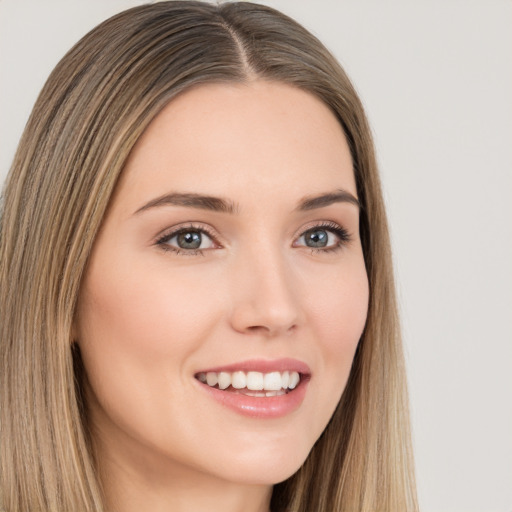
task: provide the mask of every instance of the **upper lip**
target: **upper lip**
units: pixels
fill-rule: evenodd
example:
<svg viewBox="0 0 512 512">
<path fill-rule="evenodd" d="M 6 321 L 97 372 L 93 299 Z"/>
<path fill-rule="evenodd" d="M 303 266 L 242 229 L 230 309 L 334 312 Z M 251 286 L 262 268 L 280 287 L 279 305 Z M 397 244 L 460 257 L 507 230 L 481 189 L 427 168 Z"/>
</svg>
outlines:
<svg viewBox="0 0 512 512">
<path fill-rule="evenodd" d="M 301 374 L 306 375 L 311 374 L 311 370 L 307 364 L 296 359 L 290 358 L 282 358 L 273 360 L 257 359 L 247 360 L 229 364 L 202 369 L 195 373 L 202 373 L 215 372 L 213 373 L 226 372 L 231 373 L 237 371 L 242 371 L 246 372 L 253 371 L 264 373 L 291 371 L 295 371 Z"/>
</svg>

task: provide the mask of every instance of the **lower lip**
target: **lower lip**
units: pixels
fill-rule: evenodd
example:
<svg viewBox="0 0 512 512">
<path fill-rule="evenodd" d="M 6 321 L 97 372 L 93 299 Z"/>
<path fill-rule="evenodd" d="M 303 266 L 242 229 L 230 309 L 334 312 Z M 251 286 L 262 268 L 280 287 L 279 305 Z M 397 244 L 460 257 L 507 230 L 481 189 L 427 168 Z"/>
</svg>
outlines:
<svg viewBox="0 0 512 512">
<path fill-rule="evenodd" d="M 270 419 L 284 417 L 299 408 L 305 397 L 306 392 L 309 379 L 308 377 L 301 377 L 301 381 L 296 388 L 283 395 L 270 397 L 257 397 L 249 396 L 233 392 L 223 391 L 219 389 L 211 387 L 206 384 L 197 381 L 200 386 L 214 399 L 229 408 L 242 415 L 254 418 Z"/>
</svg>

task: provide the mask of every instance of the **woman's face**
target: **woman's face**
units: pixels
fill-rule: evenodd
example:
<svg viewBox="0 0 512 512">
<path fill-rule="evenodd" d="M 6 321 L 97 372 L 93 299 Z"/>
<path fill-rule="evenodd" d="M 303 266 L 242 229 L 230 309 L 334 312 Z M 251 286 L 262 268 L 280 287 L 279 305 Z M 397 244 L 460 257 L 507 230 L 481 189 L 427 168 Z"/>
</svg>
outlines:
<svg viewBox="0 0 512 512">
<path fill-rule="evenodd" d="M 93 249 L 80 294 L 76 329 L 87 377 L 86 393 L 94 437 L 102 456 L 113 467 L 131 468 L 151 480 L 166 475 L 200 475 L 231 482 L 269 484 L 284 480 L 299 468 L 330 419 L 344 389 L 367 315 L 368 285 L 359 234 L 359 215 L 351 157 L 342 129 L 330 110 L 314 96 L 284 84 L 259 81 L 246 85 L 202 85 L 173 100 L 151 124 L 132 151 Z"/>
</svg>

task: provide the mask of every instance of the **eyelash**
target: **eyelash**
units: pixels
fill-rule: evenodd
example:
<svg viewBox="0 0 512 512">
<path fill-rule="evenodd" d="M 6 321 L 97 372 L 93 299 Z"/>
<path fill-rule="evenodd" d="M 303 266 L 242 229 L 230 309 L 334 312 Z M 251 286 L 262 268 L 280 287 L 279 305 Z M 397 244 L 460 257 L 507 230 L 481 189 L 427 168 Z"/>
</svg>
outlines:
<svg viewBox="0 0 512 512">
<path fill-rule="evenodd" d="M 183 249 L 172 246 L 168 244 L 169 240 L 183 233 L 191 231 L 207 235 L 215 245 L 220 246 L 216 236 L 210 229 L 202 225 L 200 226 L 192 223 L 185 226 L 182 226 L 164 234 L 156 240 L 156 245 L 166 252 L 171 252 L 177 255 L 184 256 L 193 256 L 200 255 L 204 256 L 204 252 L 211 249 Z M 312 254 L 319 253 L 334 253 L 340 250 L 346 245 L 351 242 L 352 238 L 347 230 L 335 222 L 330 221 L 328 222 L 322 222 L 308 227 L 300 233 L 297 239 L 301 238 L 307 233 L 314 230 L 325 230 L 335 234 L 338 239 L 337 243 L 330 247 L 320 248 L 310 247 Z M 308 246 L 299 246 L 303 248 Z"/>
<path fill-rule="evenodd" d="M 158 246 L 163 250 L 167 252 L 172 252 L 177 255 L 186 256 L 204 255 L 205 249 L 183 249 L 172 246 L 168 244 L 169 240 L 179 235 L 179 234 L 189 232 L 189 231 L 198 232 L 202 234 L 206 234 L 216 245 L 220 245 L 215 235 L 206 227 L 192 224 L 185 225 L 166 233 L 157 239 L 156 244 Z"/>
<path fill-rule="evenodd" d="M 310 247 L 312 254 L 319 253 L 336 253 L 353 240 L 352 237 L 347 230 L 338 224 L 332 221 L 320 222 L 319 224 L 315 224 L 302 231 L 298 238 L 304 236 L 307 232 L 317 230 L 324 230 L 332 232 L 337 236 L 338 240 L 333 246 L 325 248 L 318 248 Z"/>
</svg>

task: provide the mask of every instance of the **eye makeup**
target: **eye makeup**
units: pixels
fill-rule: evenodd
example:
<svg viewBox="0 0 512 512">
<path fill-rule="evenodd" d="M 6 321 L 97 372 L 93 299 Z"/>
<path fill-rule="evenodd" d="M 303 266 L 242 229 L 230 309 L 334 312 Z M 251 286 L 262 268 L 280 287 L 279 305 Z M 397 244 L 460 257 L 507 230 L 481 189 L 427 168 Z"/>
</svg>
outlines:
<svg viewBox="0 0 512 512">
<path fill-rule="evenodd" d="M 176 255 L 193 256 L 199 255 L 204 256 L 207 251 L 224 248 L 211 228 L 206 225 L 193 223 L 172 227 L 156 240 L 155 245 L 167 252 L 171 252 Z M 310 249 L 312 253 L 328 253 L 335 252 L 341 249 L 351 241 L 352 237 L 346 229 L 334 221 L 324 221 L 309 225 L 301 229 L 299 236 L 295 238 L 292 247 L 297 248 L 304 247 Z"/>
<path fill-rule="evenodd" d="M 156 245 L 165 251 L 172 252 L 178 255 L 192 256 L 199 255 L 204 255 L 205 251 L 222 248 L 222 246 L 218 241 L 212 230 L 205 225 L 190 223 L 172 228 L 166 232 L 156 240 Z"/>
<path fill-rule="evenodd" d="M 309 226 L 304 230 L 302 227 L 302 232 L 293 246 L 298 247 L 304 246 L 311 249 L 311 253 L 329 253 L 336 252 L 341 249 L 352 240 L 350 233 L 338 223 L 331 221 L 322 222 Z M 301 239 L 303 243 L 299 245 Z"/>
</svg>

